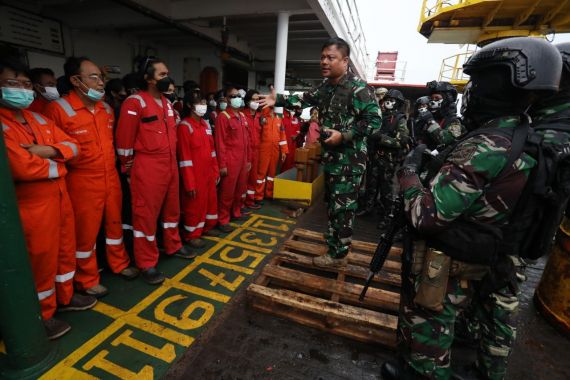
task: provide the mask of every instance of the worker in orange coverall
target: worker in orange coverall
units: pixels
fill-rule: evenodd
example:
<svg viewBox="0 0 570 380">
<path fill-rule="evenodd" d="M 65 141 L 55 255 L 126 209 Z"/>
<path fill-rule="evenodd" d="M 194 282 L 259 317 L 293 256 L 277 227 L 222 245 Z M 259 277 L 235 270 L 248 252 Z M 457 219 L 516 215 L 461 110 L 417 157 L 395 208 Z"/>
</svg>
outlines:
<svg viewBox="0 0 570 380">
<path fill-rule="evenodd" d="M 215 126 L 215 140 L 218 163 L 221 179 L 218 196 L 218 209 L 219 229 L 225 233 L 230 232 L 234 229 L 229 225 L 230 218 L 241 219 L 241 206 L 246 195 L 248 173 L 251 168 L 251 153 L 249 142 L 247 117 L 239 109 L 242 105 L 242 100 L 236 88 L 228 87 L 225 92 L 225 96 L 229 101 L 229 107 L 218 115 Z"/>
<path fill-rule="evenodd" d="M 288 151 L 287 141 L 281 115 L 283 114 L 283 107 L 268 108 L 262 110 L 261 127 L 261 136 L 259 150 L 259 161 L 257 169 L 257 179 L 255 199 L 259 204 L 264 198 L 273 199 L 274 178 L 276 174 L 278 161 L 284 162 Z"/>
<path fill-rule="evenodd" d="M 162 94 L 168 90 L 170 83 L 168 68 L 162 60 L 147 58 L 140 67 L 140 74 L 144 81 L 140 83 L 146 88 L 127 98 L 123 103 L 116 133 L 116 143 L 117 153 L 121 162 L 121 170 L 130 176 L 133 217 L 134 257 L 138 268 L 142 269 L 142 279 L 150 285 L 160 285 L 165 279 L 164 275 L 156 268 L 159 256 L 156 240 L 157 223 L 160 216 L 162 222 L 164 251 L 168 255 L 173 255 L 186 259 L 193 259 L 197 255 L 181 242 L 178 226 L 180 215 L 179 182 L 178 164 L 176 154 L 176 119 L 174 110 L 169 102 Z"/>
<path fill-rule="evenodd" d="M 255 192 L 257 181 L 257 170 L 259 159 L 259 147 L 261 131 L 260 121 L 261 115 L 258 109 L 260 104 L 257 101 L 259 96 L 259 92 L 255 90 L 248 90 L 244 99 L 246 106 L 244 113 L 248 119 L 249 133 L 249 139 L 252 159 L 251 163 L 253 168 L 249 171 L 248 178 L 245 205 L 248 209 L 258 210 L 262 206 L 255 202 Z"/>
<path fill-rule="evenodd" d="M 89 295 L 100 298 L 108 293 L 107 288 L 100 284 L 100 277 L 96 254 L 96 240 L 103 221 L 105 226 L 106 256 L 111 271 L 131 280 L 138 275 L 138 270 L 130 265 L 130 259 L 123 243 L 123 233 L 121 220 L 122 194 L 120 182 L 117 171 L 113 140 L 114 114 L 112 108 L 103 101 L 104 91 L 104 81 L 99 67 L 85 57 L 70 57 L 64 65 L 65 74 L 73 88 L 69 94 L 50 103 L 45 107 L 44 112 L 47 117 L 55 121 L 60 128 L 79 142 L 82 154 L 68 163 L 69 173 L 66 179 L 75 217 L 77 267 L 74 282 L 77 289 Z"/>
<path fill-rule="evenodd" d="M 178 162 L 182 185 L 181 203 L 183 226 L 183 238 L 194 248 L 201 248 L 206 244 L 199 238 L 203 235 L 219 235 L 213 229 L 218 221 L 218 215 L 217 192 L 216 185 L 219 180 L 218 164 L 210 127 L 207 121 L 202 118 L 207 112 L 206 100 L 193 93 L 187 93 L 184 98 L 183 118 L 177 129 L 178 141 Z"/>
<path fill-rule="evenodd" d="M 300 132 L 300 126 L 301 124 L 299 118 L 301 111 L 300 109 L 293 109 L 289 110 L 286 110 L 283 119 L 283 123 L 287 140 L 288 152 L 287 156 L 285 160 L 281 166 L 281 172 L 284 172 L 294 167 L 295 163 L 296 139 Z"/>
<path fill-rule="evenodd" d="M 70 310 L 85 310 L 94 306 L 97 300 L 93 297 L 73 293 L 73 279 L 75 272 L 75 238 L 72 206 L 68 194 L 65 179 L 67 172 L 65 162 L 79 155 L 80 149 L 77 141 L 71 138 L 58 128 L 53 121 L 35 112 L 25 110 L 34 100 L 32 84 L 27 74 L 27 68 L 19 61 L 7 58 L 0 58 L 0 119 L 7 156 L 15 186 L 19 212 L 44 324 L 47 335 L 50 339 L 56 339 L 72 329 L 67 322 L 53 318 L 58 303 L 61 311 Z M 9 177 L 2 180 L 9 181 Z"/>
</svg>

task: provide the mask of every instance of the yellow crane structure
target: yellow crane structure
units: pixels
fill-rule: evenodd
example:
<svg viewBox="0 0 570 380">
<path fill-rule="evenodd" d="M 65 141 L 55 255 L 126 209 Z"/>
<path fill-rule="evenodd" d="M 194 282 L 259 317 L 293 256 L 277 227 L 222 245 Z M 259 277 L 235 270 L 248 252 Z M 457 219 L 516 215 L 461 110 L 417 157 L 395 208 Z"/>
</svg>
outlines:
<svg viewBox="0 0 570 380">
<path fill-rule="evenodd" d="M 419 33 L 426 37 L 429 43 L 468 44 L 482 46 L 495 40 L 510 37 L 525 36 L 544 37 L 549 34 L 570 32 L 570 0 L 423 0 L 418 29 Z M 445 59 L 440 72 L 440 79 L 449 81 L 461 89 L 467 81 L 462 71 L 462 66 L 465 61 L 475 50 L 468 47 L 467 51 Z"/>
</svg>

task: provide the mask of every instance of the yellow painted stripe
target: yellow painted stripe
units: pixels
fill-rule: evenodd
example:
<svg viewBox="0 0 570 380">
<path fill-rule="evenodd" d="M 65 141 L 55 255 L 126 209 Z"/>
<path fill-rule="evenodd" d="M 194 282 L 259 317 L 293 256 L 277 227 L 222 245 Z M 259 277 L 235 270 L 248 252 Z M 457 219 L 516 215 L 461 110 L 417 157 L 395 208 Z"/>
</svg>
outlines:
<svg viewBox="0 0 570 380">
<path fill-rule="evenodd" d="M 284 237 L 286 236 L 286 233 L 282 233 L 273 231 L 266 230 L 252 227 L 247 227 L 246 230 L 259 233 L 266 234 L 271 236 Z"/>
<path fill-rule="evenodd" d="M 220 241 L 226 244 L 224 245 L 229 245 L 242 248 L 249 250 L 268 254 L 272 252 L 272 249 L 264 248 L 254 245 L 243 243 L 238 241 L 226 240 L 224 240 Z"/>
<path fill-rule="evenodd" d="M 182 290 L 186 292 L 198 295 L 214 300 L 221 302 L 226 303 L 232 298 L 214 291 L 209 291 L 195 286 L 180 282 L 171 281 L 169 285 L 174 288 Z"/>
<path fill-rule="evenodd" d="M 291 224 L 295 224 L 297 222 L 288 219 L 284 219 L 257 214 L 252 214 L 252 216 L 256 216 L 260 218 L 261 219 L 266 219 L 280 222 L 285 223 Z"/>
<path fill-rule="evenodd" d="M 204 262 L 209 264 L 228 269 L 238 272 L 246 274 L 253 274 L 254 270 L 236 265 L 227 263 L 225 262 L 214 259 L 209 258 L 204 260 Z"/>
<path fill-rule="evenodd" d="M 120 309 L 113 306 L 100 301 L 93 308 L 93 310 L 105 315 L 113 319 L 118 319 L 122 317 L 126 312 Z"/>
<path fill-rule="evenodd" d="M 161 325 L 157 323 L 147 320 L 135 315 L 127 315 L 125 318 L 125 322 L 134 327 L 136 327 L 144 331 L 160 337 L 164 339 L 177 344 L 185 347 L 189 347 L 193 343 L 194 339 L 193 337 L 183 334 L 167 327 Z"/>
</svg>

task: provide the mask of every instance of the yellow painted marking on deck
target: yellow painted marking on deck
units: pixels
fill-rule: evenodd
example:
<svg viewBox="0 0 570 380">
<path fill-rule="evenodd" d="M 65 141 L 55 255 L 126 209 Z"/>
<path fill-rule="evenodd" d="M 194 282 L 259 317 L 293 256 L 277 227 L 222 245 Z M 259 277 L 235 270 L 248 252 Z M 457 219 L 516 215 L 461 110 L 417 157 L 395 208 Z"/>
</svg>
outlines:
<svg viewBox="0 0 570 380">
<path fill-rule="evenodd" d="M 226 273 L 220 272 L 222 273 L 215 274 L 206 269 L 202 268 L 198 270 L 198 274 L 199 273 L 210 280 L 210 286 L 214 287 L 220 285 L 226 288 L 231 291 L 235 291 L 239 286 L 246 278 L 240 275 L 239 275 L 231 282 L 225 279 Z"/>
<path fill-rule="evenodd" d="M 165 309 L 172 303 L 182 300 L 187 299 L 187 297 L 182 295 L 175 295 L 167 298 L 159 303 L 159 304 L 154 311 L 155 318 L 183 330 L 191 330 L 196 329 L 202 326 L 211 319 L 215 310 L 213 305 L 204 301 L 197 300 L 193 302 L 178 316 L 173 316 L 167 313 Z M 203 310 L 202 315 L 197 319 L 189 318 L 195 310 Z"/>
<path fill-rule="evenodd" d="M 225 246 L 220 253 L 220 258 L 224 261 L 230 263 L 236 263 L 245 261 L 246 258 L 251 257 L 255 258 L 250 265 L 247 265 L 251 268 L 256 268 L 257 266 L 266 256 L 262 254 L 255 252 L 247 250 L 243 250 L 239 256 L 235 257 L 229 256 L 230 252 L 234 250 L 234 247 L 228 246 Z"/>
<path fill-rule="evenodd" d="M 251 227 L 256 221 L 265 219 L 290 224 L 297 222 L 258 214 L 253 214 L 247 221 L 223 238 L 203 237 L 209 240 L 216 241 L 215 245 L 164 283 L 129 310 L 125 311 L 100 301 L 94 310 L 116 320 L 67 356 L 41 377 L 40 380 L 63 379 L 93 380 L 97 378 L 72 367 L 126 325 L 134 327 L 184 347 L 188 347 L 194 342 L 194 338 L 157 323 L 142 318 L 137 315 L 155 302 L 170 289 L 176 289 L 226 303 L 231 297 L 212 291 L 185 284 L 180 281 L 200 265 L 206 263 L 248 274 L 253 274 L 254 270 L 227 263 L 242 258 L 243 254 L 235 258 L 228 256 L 229 250 L 222 250 L 222 259 L 228 262 L 211 259 L 212 255 L 228 246 L 243 248 L 248 251 L 248 255 L 257 257 L 249 266 L 254 269 L 264 257 L 259 253 L 268 254 L 273 250 L 232 240 L 243 234 L 248 228 L 252 229 L 257 227 Z M 188 305 L 182 314 L 178 317 L 167 314 L 165 308 L 171 303 L 187 297 L 180 295 L 174 295 L 160 302 L 154 311 L 157 319 L 181 329 L 188 330 L 199 328 L 210 320 L 215 310 L 213 305 L 205 301 L 198 300 Z M 137 373 L 122 367 L 107 359 L 108 350 L 101 350 L 83 366 L 84 371 L 96 367 L 123 379 L 135 377 L 142 379 L 152 379 L 154 375 L 153 368 L 147 365 Z M 202 316 L 196 320 L 189 317 L 197 310 L 203 310 Z M 171 359 L 170 347 L 158 355 Z M 271 245 L 276 245 L 277 239 L 271 238 Z M 139 347 L 142 348 L 143 342 L 138 341 Z M 4 347 L 0 342 L 0 349 Z M 128 338 L 125 342 L 131 342 Z M 155 350 L 161 350 L 153 346 Z"/>
<path fill-rule="evenodd" d="M 252 225 L 253 228 L 259 228 L 263 229 L 264 228 L 273 229 L 281 231 L 288 232 L 290 228 L 287 224 L 282 224 L 278 226 L 270 224 L 266 224 L 264 220 L 263 219 L 259 219 L 254 223 Z"/>
<path fill-rule="evenodd" d="M 109 352 L 108 350 L 102 350 L 97 354 L 83 366 L 83 370 L 91 370 L 94 366 L 121 379 L 132 379 L 137 378 L 139 379 L 150 380 L 154 379 L 154 372 L 153 367 L 146 365 L 137 373 L 120 366 L 106 359 Z"/>
<path fill-rule="evenodd" d="M 6 354 L 6 350 L 5 345 L 3 341 L 0 341 L 0 353 Z"/>
<path fill-rule="evenodd" d="M 247 227 L 246 230 L 249 231 L 265 234 L 272 236 L 285 237 L 286 235 L 286 233 L 277 232 L 273 231 L 266 230 L 252 227 Z"/>
<path fill-rule="evenodd" d="M 270 236 L 269 241 L 265 241 L 257 236 L 255 233 L 249 232 L 247 232 L 240 235 L 240 239 L 244 242 L 250 244 L 265 247 L 271 247 L 276 245 L 278 241 L 275 237 L 271 237 Z"/>
<path fill-rule="evenodd" d="M 167 363 L 171 363 L 176 357 L 175 348 L 171 343 L 166 343 L 162 348 L 158 348 L 139 340 L 132 337 L 133 331 L 131 330 L 126 330 L 110 344 L 113 346 L 118 346 L 122 344 L 135 349 L 143 353 L 151 356 L 161 360 Z"/>
</svg>

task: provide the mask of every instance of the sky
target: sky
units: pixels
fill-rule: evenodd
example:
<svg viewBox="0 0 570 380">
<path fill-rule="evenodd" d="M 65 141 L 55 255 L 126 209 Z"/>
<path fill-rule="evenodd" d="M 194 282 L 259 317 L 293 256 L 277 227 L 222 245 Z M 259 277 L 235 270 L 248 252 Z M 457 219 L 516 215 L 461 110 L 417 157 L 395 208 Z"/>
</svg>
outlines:
<svg viewBox="0 0 570 380">
<path fill-rule="evenodd" d="M 367 47 L 371 62 L 370 66 L 374 64 L 378 51 L 399 51 L 399 56 L 398 60 L 407 62 L 404 83 L 422 84 L 438 78 L 443 59 L 465 51 L 466 45 L 461 50 L 460 45 L 440 44 L 428 44 L 426 39 L 417 31 L 420 15 L 422 0 L 356 0 L 362 25 L 367 42 Z M 570 34 L 562 34 L 554 37 L 554 42 L 570 42 Z"/>
</svg>

